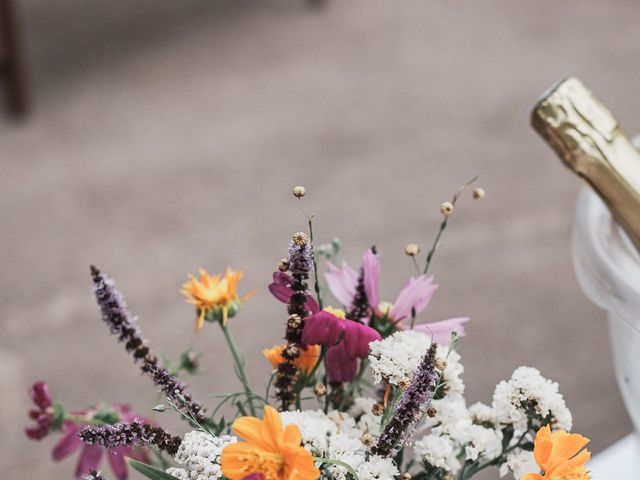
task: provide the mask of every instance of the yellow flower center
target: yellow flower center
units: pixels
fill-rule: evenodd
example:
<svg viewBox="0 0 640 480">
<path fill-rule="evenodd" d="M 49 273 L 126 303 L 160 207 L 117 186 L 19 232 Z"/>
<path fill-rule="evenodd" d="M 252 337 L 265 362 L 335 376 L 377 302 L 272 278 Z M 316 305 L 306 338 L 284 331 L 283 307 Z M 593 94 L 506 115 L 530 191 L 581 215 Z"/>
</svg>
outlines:
<svg viewBox="0 0 640 480">
<path fill-rule="evenodd" d="M 346 314 L 344 310 L 338 308 L 334 308 L 330 306 L 327 307 L 323 310 L 331 314 L 340 319 L 345 320 L 346 318 Z"/>
<path fill-rule="evenodd" d="M 246 470 L 247 474 L 258 472 L 262 473 L 265 480 L 280 480 L 283 467 L 284 467 L 284 455 L 262 451 L 253 451 L 246 457 Z"/>
<path fill-rule="evenodd" d="M 378 309 L 379 313 L 383 316 L 388 315 L 393 307 L 392 303 L 385 301 L 383 301 L 379 304 Z"/>
</svg>

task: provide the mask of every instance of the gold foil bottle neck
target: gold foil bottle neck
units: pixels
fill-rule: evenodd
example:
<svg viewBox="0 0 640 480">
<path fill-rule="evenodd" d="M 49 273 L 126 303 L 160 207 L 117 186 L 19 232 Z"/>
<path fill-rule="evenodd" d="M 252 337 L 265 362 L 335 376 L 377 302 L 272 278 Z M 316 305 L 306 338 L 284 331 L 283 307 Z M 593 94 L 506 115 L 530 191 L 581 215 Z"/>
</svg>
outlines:
<svg viewBox="0 0 640 480">
<path fill-rule="evenodd" d="M 616 221 L 622 226 L 636 247 L 640 251 L 640 155 L 609 110 L 576 78 L 568 78 L 551 88 L 536 105 L 532 111 L 531 122 L 533 127 L 547 142 L 567 166 L 588 183 L 594 189 L 607 205 Z"/>
</svg>

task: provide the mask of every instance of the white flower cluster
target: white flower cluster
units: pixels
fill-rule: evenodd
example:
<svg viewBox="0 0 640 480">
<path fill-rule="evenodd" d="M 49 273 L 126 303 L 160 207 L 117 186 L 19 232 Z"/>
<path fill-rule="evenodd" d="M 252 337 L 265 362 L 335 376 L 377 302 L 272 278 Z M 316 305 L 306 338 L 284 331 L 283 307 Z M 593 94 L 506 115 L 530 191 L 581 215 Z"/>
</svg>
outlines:
<svg viewBox="0 0 640 480">
<path fill-rule="evenodd" d="M 392 459 L 375 456 L 371 456 L 367 459 L 368 446 L 363 443 L 363 435 L 373 435 L 379 433 L 379 423 L 380 417 L 375 417 L 363 411 L 367 406 L 373 404 L 373 400 L 367 399 L 359 399 L 353 410 L 359 417 L 358 422 L 351 415 L 340 412 L 330 412 L 327 416 L 321 411 L 303 411 L 283 412 L 281 416 L 283 425 L 295 424 L 300 430 L 304 447 L 314 455 L 346 463 L 354 469 L 361 480 L 385 480 L 400 475 Z M 331 465 L 327 469 L 334 480 L 346 480 L 348 477 L 346 468 L 335 465 Z"/>
<path fill-rule="evenodd" d="M 369 358 L 373 372 L 375 383 L 379 383 L 383 380 L 393 385 L 397 385 L 402 382 L 409 382 L 417 369 L 422 358 L 432 342 L 426 334 L 411 330 L 397 332 L 382 340 L 371 342 Z"/>
<path fill-rule="evenodd" d="M 410 382 L 422 359 L 431 344 L 431 338 L 424 333 L 412 330 L 397 332 L 382 340 L 371 342 L 369 359 L 373 371 L 374 383 L 379 383 L 383 381 L 396 386 L 404 382 Z M 447 366 L 443 373 L 443 387 L 448 396 L 461 398 L 464 391 L 464 385 L 461 378 L 464 369 L 460 361 L 460 356 L 456 351 L 451 351 L 448 346 L 438 345 L 437 356 L 440 361 L 445 361 Z"/>
<path fill-rule="evenodd" d="M 559 387 L 557 383 L 544 378 L 537 369 L 523 366 L 515 370 L 510 380 L 500 382 L 496 387 L 493 398 L 493 408 L 496 421 L 502 424 L 512 424 L 516 431 L 524 431 L 527 427 L 528 414 L 532 410 L 541 418 L 550 418 L 552 428 L 557 429 L 570 430 L 572 426 L 572 416 L 565 403 L 563 397 L 559 392 Z"/>
<path fill-rule="evenodd" d="M 502 452 L 503 429 L 507 427 L 513 428 L 514 434 L 509 446 L 514 446 L 527 431 L 529 417 L 535 416 L 539 424 L 541 419 L 550 419 L 553 429 L 571 430 L 571 416 L 558 389 L 558 384 L 542 377 L 537 369 L 525 367 L 517 368 L 509 381 L 500 382 L 496 387 L 491 406 L 479 403 L 467 407 L 463 394 L 464 386 L 460 378 L 463 369 L 458 355 L 452 351 L 447 360 L 447 367 L 443 373 L 444 396 L 431 402 L 435 415 L 425 421 L 430 432 L 414 444 L 415 452 L 428 467 L 439 470 L 444 474 L 456 475 L 465 461 L 485 463 L 500 456 Z M 516 449 L 507 456 L 507 460 L 500 468 L 501 477 L 510 471 L 518 478 L 525 474 L 538 471 L 531 453 Z M 438 353 L 444 352 L 440 346 Z"/>
<path fill-rule="evenodd" d="M 514 452 L 508 454 L 506 462 L 500 467 L 500 477 L 504 477 L 510 470 L 516 479 L 519 479 L 528 473 L 538 472 L 539 468 L 535 461 L 533 452 L 532 452 L 522 450 Z"/>
<path fill-rule="evenodd" d="M 238 442 L 236 437 L 228 436 L 215 437 L 208 433 L 200 431 L 191 431 L 185 435 L 179 448 L 175 456 L 175 461 L 184 468 L 168 468 L 166 472 L 180 480 L 215 480 L 223 477 L 220 465 L 220 459 L 223 448 L 229 444 Z"/>
</svg>

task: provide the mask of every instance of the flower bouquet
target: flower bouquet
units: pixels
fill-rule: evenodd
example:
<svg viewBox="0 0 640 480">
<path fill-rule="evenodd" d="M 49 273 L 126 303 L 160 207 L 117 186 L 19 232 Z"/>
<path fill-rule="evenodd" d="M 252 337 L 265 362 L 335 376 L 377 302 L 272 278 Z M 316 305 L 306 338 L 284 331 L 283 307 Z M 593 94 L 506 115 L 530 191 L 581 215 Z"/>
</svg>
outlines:
<svg viewBox="0 0 640 480">
<path fill-rule="evenodd" d="M 381 268 L 376 247 L 365 250 L 359 269 L 338 261 L 340 241 L 315 246 L 312 215 L 307 215 L 308 231 L 295 233 L 289 243 L 287 256 L 280 261 L 267 290 L 287 308 L 283 320 L 285 342 L 262 351 L 274 372 L 258 387 L 249 382 L 243 357 L 233 339 L 230 319 L 237 316 L 252 293 L 240 297 L 237 289 L 243 273 L 228 268 L 220 276 L 201 271 L 182 286 L 182 293 L 195 308 L 196 331 L 208 324 L 226 339 L 235 364 L 240 391 L 217 397 L 217 405 L 210 411 L 190 394 L 182 378 L 196 372 L 200 354 L 188 349 L 177 363 L 163 363 L 151 348 L 112 280 L 96 268 L 91 266 L 92 283 L 102 319 L 144 375 L 148 377 L 166 400 L 152 409 L 156 412 L 174 412 L 183 419 L 189 431 L 180 437 L 168 432 L 154 421 L 121 404 L 103 404 L 74 412 L 54 402 L 44 381 L 35 383 L 30 392 L 34 405 L 26 434 L 35 441 L 54 433 L 60 436 L 52 452 L 56 462 L 80 451 L 75 477 L 93 480 L 109 478 L 98 469 L 105 457 L 114 478 L 126 480 L 129 466 L 152 480 L 312 480 L 316 479 L 357 480 L 465 480 L 488 468 L 495 468 L 500 476 L 511 474 L 520 479 L 589 480 L 585 465 L 589 458 L 584 436 L 568 433 L 573 421 L 555 382 L 545 379 L 535 368 L 518 367 L 509 380 L 498 383 L 491 403 L 468 405 L 464 397 L 463 368 L 457 348 L 468 318 L 457 318 L 420 325 L 417 320 L 438 288 L 428 270 L 458 200 L 469 183 L 456 192 L 451 201 L 441 204 L 442 223 L 422 266 L 419 246 L 410 243 L 404 251 L 417 269 L 392 304 L 381 301 L 379 282 Z M 292 191 L 299 202 L 306 194 L 303 186 Z M 484 190 L 475 188 L 472 197 L 482 199 Z M 329 291 L 336 302 L 329 304 Z"/>
</svg>

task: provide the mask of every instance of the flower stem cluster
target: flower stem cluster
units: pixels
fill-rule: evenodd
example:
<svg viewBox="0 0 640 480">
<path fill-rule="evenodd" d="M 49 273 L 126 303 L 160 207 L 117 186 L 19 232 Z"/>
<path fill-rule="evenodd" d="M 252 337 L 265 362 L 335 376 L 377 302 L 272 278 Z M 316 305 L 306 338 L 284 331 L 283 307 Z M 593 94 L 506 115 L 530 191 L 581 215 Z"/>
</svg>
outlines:
<svg viewBox="0 0 640 480">
<path fill-rule="evenodd" d="M 294 361 L 301 355 L 303 349 L 302 340 L 302 334 L 304 326 L 304 320 L 309 314 L 305 306 L 307 299 L 308 280 L 312 269 L 312 258 L 313 254 L 312 247 L 306 234 L 299 232 L 294 235 L 289 247 L 288 264 L 291 280 L 290 288 L 293 292 L 288 303 L 288 318 L 285 336 L 287 343 L 281 354 L 285 361 L 278 365 L 275 381 L 276 396 L 281 402 L 281 410 L 288 410 L 295 402 L 296 397 L 295 386 L 299 373 Z"/>
</svg>

